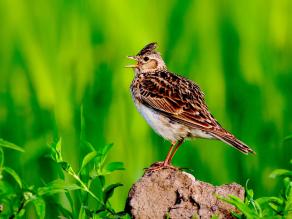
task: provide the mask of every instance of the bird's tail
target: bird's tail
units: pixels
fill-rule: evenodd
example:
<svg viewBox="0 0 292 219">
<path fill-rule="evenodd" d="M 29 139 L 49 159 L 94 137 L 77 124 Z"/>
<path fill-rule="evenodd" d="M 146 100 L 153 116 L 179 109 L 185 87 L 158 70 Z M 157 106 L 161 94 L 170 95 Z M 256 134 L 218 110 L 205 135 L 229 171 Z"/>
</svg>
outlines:
<svg viewBox="0 0 292 219">
<path fill-rule="evenodd" d="M 235 136 L 223 129 L 222 131 L 218 132 L 214 132 L 210 133 L 213 137 L 226 143 L 240 151 L 245 154 L 252 153 L 252 154 L 256 154 L 250 147 L 236 138 Z"/>
</svg>

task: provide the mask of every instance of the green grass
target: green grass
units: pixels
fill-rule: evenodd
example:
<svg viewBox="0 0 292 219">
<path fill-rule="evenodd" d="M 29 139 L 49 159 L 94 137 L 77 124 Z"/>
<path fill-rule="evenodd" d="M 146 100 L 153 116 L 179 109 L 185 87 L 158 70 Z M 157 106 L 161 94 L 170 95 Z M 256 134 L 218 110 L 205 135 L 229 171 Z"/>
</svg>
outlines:
<svg viewBox="0 0 292 219">
<path fill-rule="evenodd" d="M 281 140 L 292 134 L 292 95 L 291 91 L 292 75 L 292 52 L 291 2 L 287 0 L 275 1 L 181 1 L 177 0 L 165 1 L 138 1 L 130 0 L 121 2 L 113 0 L 103 1 L 20 1 L 2 0 L 0 6 L 0 138 L 13 142 L 24 149 L 25 153 L 10 151 L 5 154 L 5 164 L 16 171 L 25 183 L 39 187 L 55 179 L 58 173 L 55 163 L 46 156 L 50 150 L 48 144 L 57 139 L 62 138 L 64 160 L 68 161 L 75 171 L 79 168 L 89 148 L 80 141 L 81 126 L 83 138 L 100 147 L 114 142 L 115 146 L 109 156 L 110 160 L 123 162 L 126 169 L 122 175 L 114 174 L 108 179 L 110 183 L 122 182 L 125 186 L 117 190 L 111 202 L 115 209 L 122 211 L 130 185 L 143 173 L 143 168 L 158 160 L 163 160 L 170 144 L 154 133 L 135 109 L 129 91 L 129 86 L 134 74 L 123 66 L 127 64 L 126 56 L 135 54 L 147 43 L 155 41 L 160 45 L 160 50 L 170 70 L 181 74 L 197 82 L 205 93 L 209 109 L 222 125 L 248 144 L 257 152 L 257 156 L 245 156 L 221 142 L 203 140 L 187 141 L 180 149 L 174 158 L 174 165 L 194 169 L 194 173 L 197 178 L 217 185 L 235 181 L 243 185 L 248 177 L 255 192 L 259 196 L 274 194 L 280 186 L 268 176 L 272 170 L 279 167 L 287 168 L 291 155 L 291 139 Z M 80 119 L 81 104 L 83 105 L 84 119 Z"/>
</svg>

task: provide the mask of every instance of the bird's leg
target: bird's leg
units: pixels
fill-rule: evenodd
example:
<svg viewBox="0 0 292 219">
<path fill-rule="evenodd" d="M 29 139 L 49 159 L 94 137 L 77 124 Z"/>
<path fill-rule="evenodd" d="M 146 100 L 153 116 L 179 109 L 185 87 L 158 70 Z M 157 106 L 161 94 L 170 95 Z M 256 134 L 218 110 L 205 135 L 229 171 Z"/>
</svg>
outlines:
<svg viewBox="0 0 292 219">
<path fill-rule="evenodd" d="M 175 147 L 172 151 L 171 155 L 168 157 L 167 156 L 168 159 L 163 162 L 167 162 L 168 166 L 169 164 L 170 166 L 172 159 L 180 146 L 181 146 L 183 142 L 183 138 L 182 140 L 180 140 L 176 143 Z"/>
<path fill-rule="evenodd" d="M 164 161 L 162 162 L 157 162 L 151 165 L 150 168 L 147 169 L 147 172 L 152 172 L 165 168 L 170 168 L 175 170 L 179 169 L 171 165 L 171 161 L 174 156 L 176 152 L 183 142 L 183 139 L 176 142 L 172 142 L 172 144 Z"/>
<path fill-rule="evenodd" d="M 163 163 L 163 166 L 166 166 L 170 164 L 169 160 L 170 160 L 174 146 L 176 145 L 176 142 L 175 141 L 173 142 L 172 143 L 165 159 Z"/>
<path fill-rule="evenodd" d="M 177 142 L 175 141 L 173 141 L 168 152 L 166 157 L 164 161 L 160 162 L 157 162 L 153 164 L 148 168 L 147 169 L 146 171 L 148 172 L 152 172 L 162 169 L 166 167 L 169 167 L 175 169 L 177 168 L 171 166 L 169 161 L 172 156 L 172 152 Z"/>
</svg>

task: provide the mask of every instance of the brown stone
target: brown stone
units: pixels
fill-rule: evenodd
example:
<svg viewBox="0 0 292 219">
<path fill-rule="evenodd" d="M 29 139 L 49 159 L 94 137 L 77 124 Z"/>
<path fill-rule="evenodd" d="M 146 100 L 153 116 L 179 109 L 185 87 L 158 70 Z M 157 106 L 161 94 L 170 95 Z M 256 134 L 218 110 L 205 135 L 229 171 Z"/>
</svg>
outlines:
<svg viewBox="0 0 292 219">
<path fill-rule="evenodd" d="M 138 219 L 160 219 L 169 218 L 173 219 L 196 218 L 201 218 L 206 219 L 216 215 L 220 218 L 233 218 L 231 212 L 237 211 L 234 206 L 217 199 L 218 195 L 226 197 L 230 194 L 234 195 L 243 200 L 244 198 L 244 188 L 241 186 L 235 183 L 219 186 L 214 186 L 208 183 L 197 180 L 191 174 L 169 168 L 162 169 L 152 172 L 146 172 L 132 187 L 128 196 L 128 200 L 126 208 L 133 218 Z"/>
</svg>

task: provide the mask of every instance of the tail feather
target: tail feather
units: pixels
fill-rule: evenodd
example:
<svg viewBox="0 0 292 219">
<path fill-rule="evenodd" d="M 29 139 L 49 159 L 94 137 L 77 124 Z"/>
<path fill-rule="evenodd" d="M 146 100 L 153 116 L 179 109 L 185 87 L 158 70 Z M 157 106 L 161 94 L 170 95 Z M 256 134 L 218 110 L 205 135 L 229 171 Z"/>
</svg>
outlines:
<svg viewBox="0 0 292 219">
<path fill-rule="evenodd" d="M 252 154 L 256 154 L 250 147 L 236 138 L 235 136 L 224 130 L 224 132 L 209 133 L 213 136 L 213 137 L 226 143 L 240 151 L 245 154 L 252 153 Z"/>
</svg>

